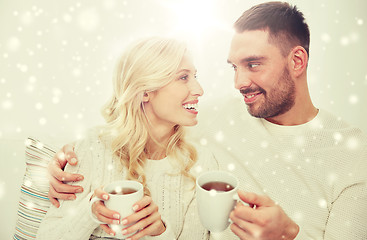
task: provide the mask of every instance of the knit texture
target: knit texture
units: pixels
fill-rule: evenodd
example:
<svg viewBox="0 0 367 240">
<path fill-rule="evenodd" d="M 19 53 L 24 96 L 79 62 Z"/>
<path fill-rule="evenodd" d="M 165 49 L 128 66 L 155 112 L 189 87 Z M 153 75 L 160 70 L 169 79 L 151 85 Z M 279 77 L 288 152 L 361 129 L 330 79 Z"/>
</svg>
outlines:
<svg viewBox="0 0 367 240">
<path fill-rule="evenodd" d="M 233 172 L 240 180 L 240 189 L 267 195 L 282 207 L 287 214 L 300 226 L 301 230 L 297 239 L 367 239 L 367 143 L 366 136 L 359 129 L 352 127 L 343 121 L 324 110 L 320 110 L 316 118 L 306 124 L 295 126 L 282 126 L 271 123 L 263 119 L 254 118 L 247 113 L 245 104 L 241 104 L 235 101 L 216 108 L 217 114 L 211 113 L 213 120 L 211 124 L 205 123 L 206 127 L 199 127 L 198 141 L 206 142 L 213 152 L 222 168 Z M 217 239 L 237 239 L 228 229 L 227 232 L 219 235 Z"/>
<path fill-rule="evenodd" d="M 77 143 L 75 150 L 79 160 L 78 164 L 74 166 L 67 165 L 65 171 L 84 175 L 84 180 L 74 184 L 80 185 L 84 188 L 84 192 L 77 195 L 77 199 L 73 201 L 61 201 L 60 208 L 51 207 L 41 225 L 37 235 L 37 239 L 89 239 L 93 234 L 93 237 L 109 237 L 89 215 L 89 200 L 94 190 L 99 187 L 114 181 L 126 179 L 127 174 L 125 169 L 117 158 L 113 155 L 108 143 L 101 141 L 98 136 L 98 129 L 93 129 L 84 140 Z M 147 186 L 150 190 L 153 201 L 158 205 L 162 218 L 166 225 L 166 231 L 159 236 L 142 238 L 145 239 L 208 239 L 208 233 L 201 225 L 198 218 L 195 198 L 195 183 L 191 180 L 177 173 L 177 169 L 174 163 L 174 159 L 168 157 L 161 160 L 148 160 L 145 167 L 147 180 Z M 200 147 L 199 152 L 199 159 L 196 165 L 192 169 L 191 173 L 195 176 L 203 171 L 219 168 L 211 153 Z"/>
</svg>

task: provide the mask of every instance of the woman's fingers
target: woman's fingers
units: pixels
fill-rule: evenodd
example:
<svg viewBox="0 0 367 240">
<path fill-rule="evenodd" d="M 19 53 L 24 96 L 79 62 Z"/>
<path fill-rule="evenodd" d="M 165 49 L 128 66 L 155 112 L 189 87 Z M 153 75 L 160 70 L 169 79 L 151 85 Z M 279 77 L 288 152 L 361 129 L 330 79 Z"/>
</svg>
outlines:
<svg viewBox="0 0 367 240">
<path fill-rule="evenodd" d="M 121 224 L 125 225 L 132 224 L 132 225 L 122 230 L 122 235 L 128 235 L 134 233 L 136 233 L 132 236 L 128 238 L 132 239 L 132 240 L 140 238 L 147 235 L 152 236 L 159 235 L 165 231 L 165 226 L 161 219 L 161 215 L 158 211 L 158 206 L 154 203 L 150 197 L 146 196 L 144 198 L 137 202 L 134 206 L 135 213 L 127 217 L 122 220 Z"/>
</svg>

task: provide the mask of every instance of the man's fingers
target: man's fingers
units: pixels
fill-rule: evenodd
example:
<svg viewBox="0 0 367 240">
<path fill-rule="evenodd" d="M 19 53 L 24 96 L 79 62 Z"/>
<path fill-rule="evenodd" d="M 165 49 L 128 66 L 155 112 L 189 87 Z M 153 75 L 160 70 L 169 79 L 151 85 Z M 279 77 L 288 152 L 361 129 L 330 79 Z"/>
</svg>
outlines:
<svg viewBox="0 0 367 240">
<path fill-rule="evenodd" d="M 254 211 L 254 210 L 246 206 L 241 210 L 246 210 L 239 213 L 238 211 L 232 211 L 230 215 L 230 218 L 232 222 L 235 226 L 233 226 L 235 231 L 232 230 L 232 226 L 231 225 L 231 230 L 236 234 L 241 232 L 241 231 L 246 233 L 246 236 L 257 236 L 261 236 L 258 234 L 261 234 L 261 230 L 257 224 L 250 221 L 248 220 L 250 219 L 253 221 L 257 220 L 252 217 L 251 217 L 249 212 Z M 245 236 L 243 233 L 239 235 L 238 236 L 244 235 Z M 248 210 L 252 210 L 248 212 L 245 211 Z M 244 213 L 247 215 L 242 215 Z"/>
<path fill-rule="evenodd" d="M 80 181 L 84 179 L 83 175 L 77 174 L 68 173 L 63 171 L 58 163 L 54 161 L 51 161 L 48 165 L 48 171 L 50 176 L 57 179 L 58 181 L 63 182 L 73 182 Z"/>
<path fill-rule="evenodd" d="M 76 165 L 77 163 L 77 157 L 74 151 L 74 144 L 68 144 L 63 146 L 62 151 L 64 154 L 65 159 L 68 163 L 72 165 Z"/>
<path fill-rule="evenodd" d="M 56 191 L 51 185 L 49 191 L 48 196 L 50 200 L 56 198 L 54 199 L 65 200 L 74 200 L 76 199 L 76 195 L 72 193 L 64 193 Z"/>
<path fill-rule="evenodd" d="M 60 206 L 60 204 L 58 200 L 57 199 L 50 196 L 48 196 L 49 199 L 52 205 L 53 205 L 57 208 L 61 207 Z"/>
<path fill-rule="evenodd" d="M 253 239 L 244 229 L 240 228 L 237 224 L 233 223 L 230 226 L 231 231 L 236 235 L 242 240 L 251 240 Z"/>
<path fill-rule="evenodd" d="M 238 196 L 239 196 L 241 200 L 247 203 L 252 206 L 252 205 L 256 205 L 256 207 L 263 207 L 261 206 L 267 207 L 274 206 L 275 204 L 270 198 L 264 195 L 260 195 L 250 192 L 245 192 L 241 190 L 238 191 Z"/>
<path fill-rule="evenodd" d="M 80 186 L 76 185 L 72 185 L 66 184 L 51 176 L 49 179 L 50 184 L 50 188 L 52 188 L 56 191 L 54 192 L 63 193 L 79 193 L 83 192 L 83 188 Z"/>
</svg>

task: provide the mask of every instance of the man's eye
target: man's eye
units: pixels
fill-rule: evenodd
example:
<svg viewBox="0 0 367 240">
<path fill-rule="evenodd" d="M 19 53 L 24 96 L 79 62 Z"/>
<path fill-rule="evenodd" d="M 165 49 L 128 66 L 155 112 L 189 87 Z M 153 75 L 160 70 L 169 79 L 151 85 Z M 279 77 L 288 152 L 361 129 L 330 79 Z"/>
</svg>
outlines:
<svg viewBox="0 0 367 240">
<path fill-rule="evenodd" d="M 248 66 L 250 68 L 255 68 L 259 66 L 261 64 L 255 63 L 249 63 Z"/>
<path fill-rule="evenodd" d="M 236 71 L 237 70 L 237 66 L 233 64 L 231 66 L 233 69 L 234 70 Z"/>
</svg>

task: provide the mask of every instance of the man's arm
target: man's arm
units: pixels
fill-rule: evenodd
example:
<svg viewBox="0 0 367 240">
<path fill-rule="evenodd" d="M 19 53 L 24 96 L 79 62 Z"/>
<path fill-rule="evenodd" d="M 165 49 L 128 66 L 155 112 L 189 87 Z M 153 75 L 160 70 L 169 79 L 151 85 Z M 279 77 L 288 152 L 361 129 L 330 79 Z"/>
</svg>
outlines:
<svg viewBox="0 0 367 240">
<path fill-rule="evenodd" d="M 367 220 L 367 182 L 360 182 L 350 186 L 342 191 L 342 192 L 338 197 L 333 203 L 329 215 L 324 234 L 324 239 L 331 239 L 340 240 L 345 239 L 352 240 L 363 239 L 367 239 L 367 226 L 366 228 Z M 367 168 L 364 168 L 365 173 L 366 172 Z"/>
<path fill-rule="evenodd" d="M 80 181 L 84 179 L 83 175 L 64 172 L 64 169 L 67 163 L 71 165 L 77 165 L 77 157 L 74 151 L 74 143 L 72 144 L 68 144 L 63 147 L 53 158 L 48 165 L 48 169 L 49 177 L 50 187 L 48 195 L 49 199 L 54 206 L 58 208 L 60 205 L 58 199 L 65 200 L 72 200 L 76 199 L 76 195 L 73 193 L 78 193 L 83 192 L 83 188 L 80 186 L 74 186 L 66 184 L 66 182 L 73 182 Z"/>
<path fill-rule="evenodd" d="M 295 239 L 299 231 L 299 226 L 288 217 L 279 205 L 278 205 L 268 197 L 248 192 L 238 191 L 238 194 L 241 200 L 249 204 L 249 206 L 239 203 L 237 205 L 235 209 L 231 212 L 230 217 L 233 222 L 230 227 L 234 234 L 236 234 L 241 240 L 248 239 L 256 239 L 260 240 L 264 239 L 280 240 Z"/>
</svg>

